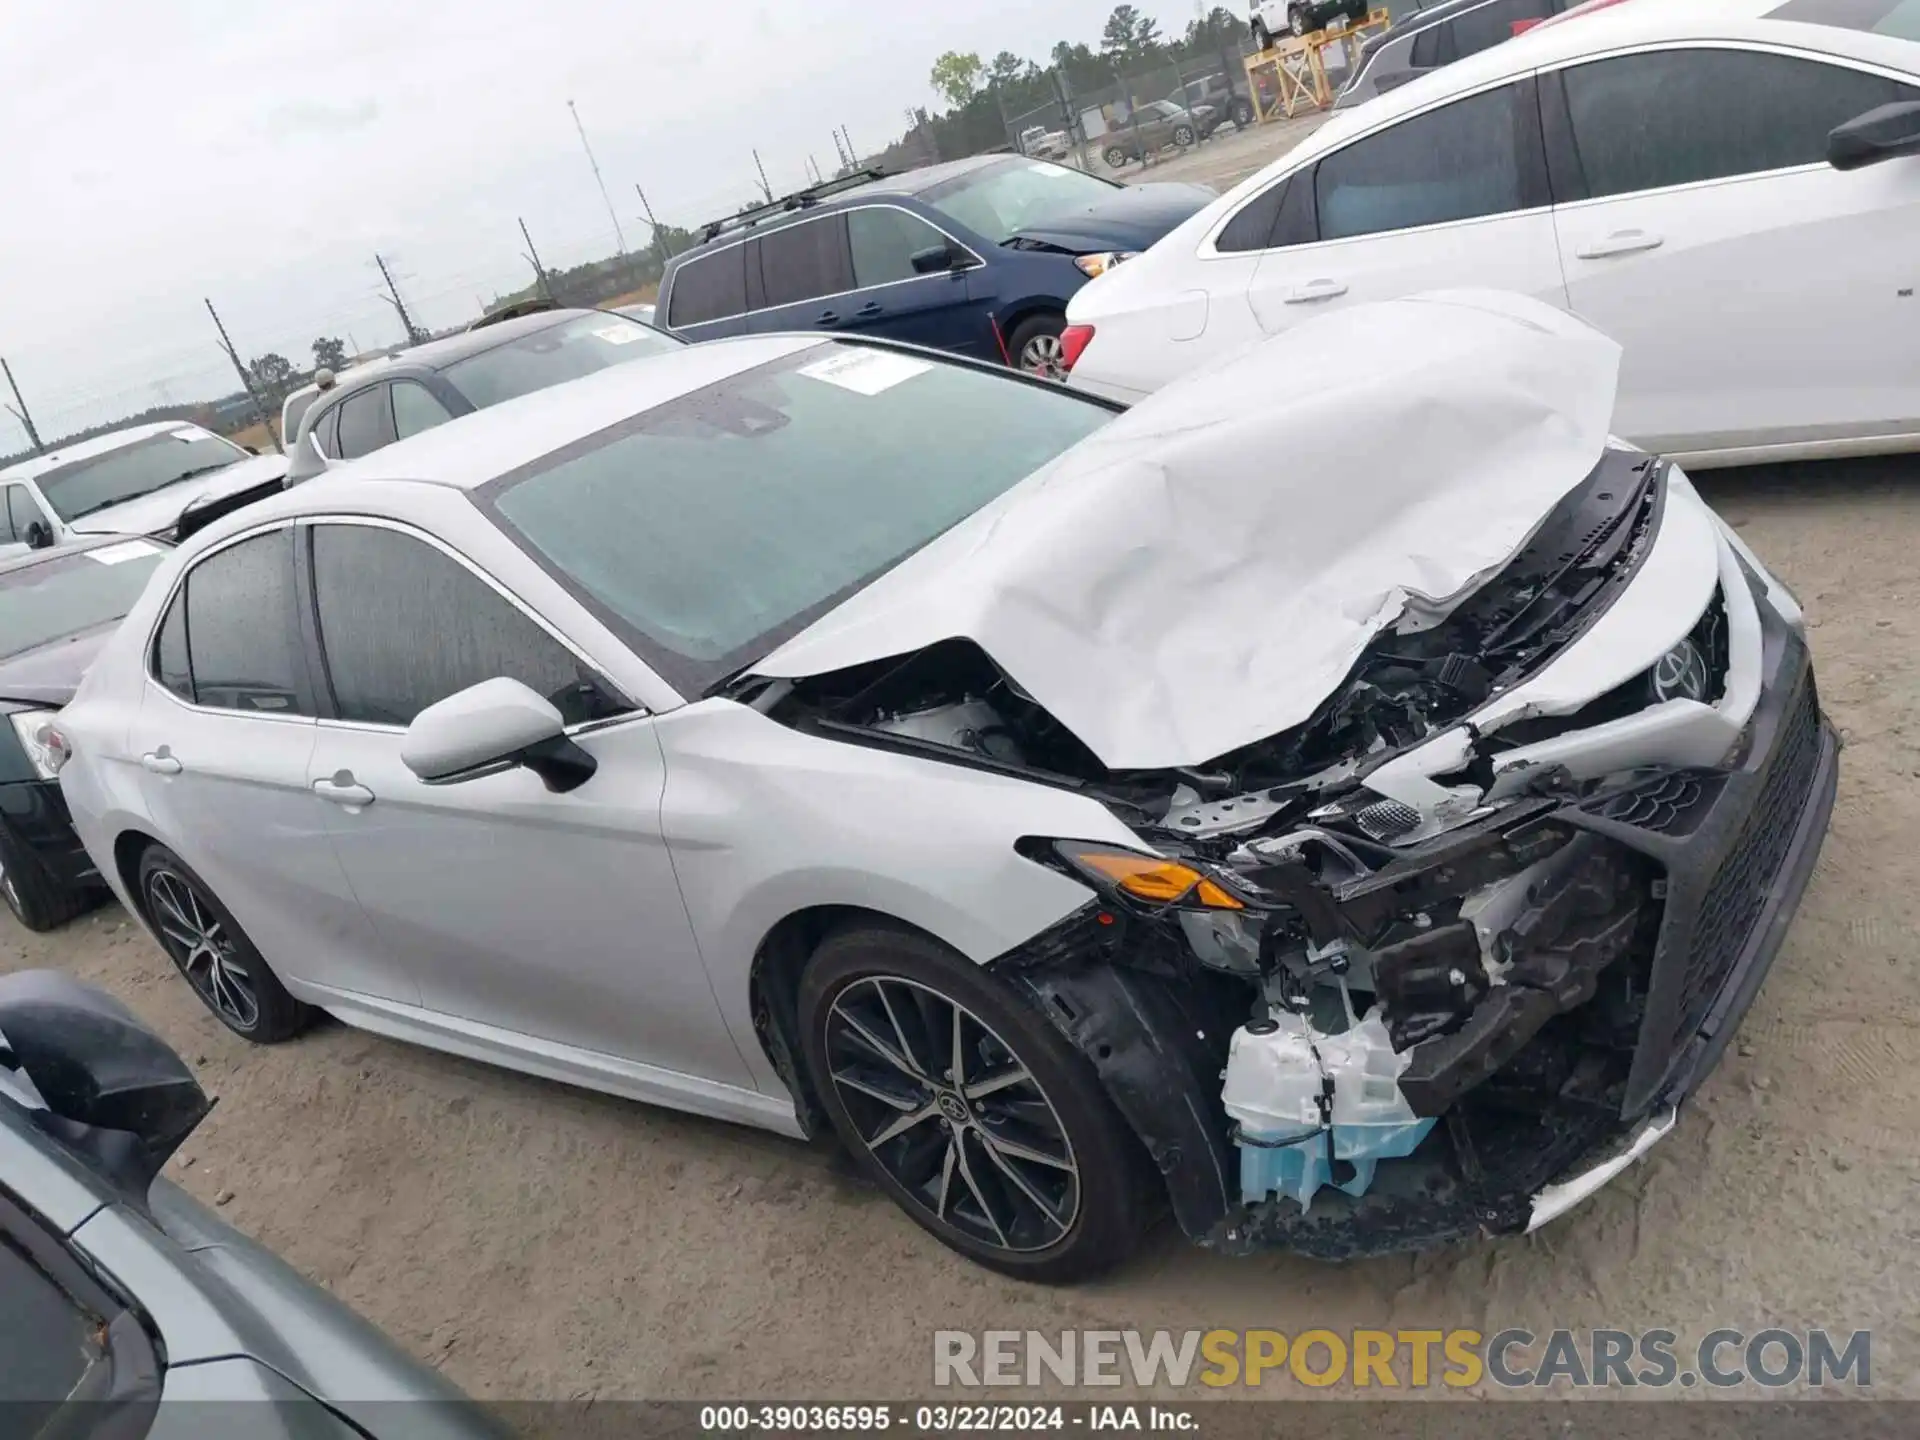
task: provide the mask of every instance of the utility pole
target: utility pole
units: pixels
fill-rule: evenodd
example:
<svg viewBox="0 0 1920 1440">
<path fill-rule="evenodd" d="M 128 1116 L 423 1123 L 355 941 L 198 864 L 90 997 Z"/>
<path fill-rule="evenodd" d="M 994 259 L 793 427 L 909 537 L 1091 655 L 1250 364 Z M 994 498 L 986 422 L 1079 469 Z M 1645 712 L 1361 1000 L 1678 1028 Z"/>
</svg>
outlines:
<svg viewBox="0 0 1920 1440">
<path fill-rule="evenodd" d="M 394 308 L 401 322 L 409 345 L 416 345 L 424 342 L 427 337 L 414 323 L 401 298 L 396 285 L 383 257 L 376 252 L 374 259 L 388 287 L 389 295 L 385 297 Z"/>
<path fill-rule="evenodd" d="M 635 187 L 650 227 L 651 242 L 660 259 L 663 269 L 669 256 L 661 236 L 661 232 L 643 188 L 636 182 Z"/>
<path fill-rule="evenodd" d="M 567 104 L 588 159 L 594 177 L 613 225 L 620 253 L 624 255 L 627 251 L 622 230 L 614 207 L 580 119 L 574 101 L 569 99 Z"/>
<path fill-rule="evenodd" d="M 836 128 L 832 133 L 838 158 L 843 169 L 851 170 L 853 162 L 847 154 L 839 132 Z"/>
<path fill-rule="evenodd" d="M 536 271 L 537 282 L 540 293 L 549 301 L 555 301 L 548 274 L 539 257 L 530 236 L 524 218 L 519 218 L 518 223 L 527 246 L 525 257 Z"/>
<path fill-rule="evenodd" d="M 843 124 L 840 129 L 840 134 L 845 141 L 848 164 L 850 168 L 858 168 L 858 156 L 847 127 Z"/>
<path fill-rule="evenodd" d="M 4 371 L 8 385 L 14 397 L 15 404 L 6 408 L 20 421 L 28 436 L 35 454 L 43 453 L 45 449 L 9 366 L 4 358 L 0 358 L 0 370 Z"/>
<path fill-rule="evenodd" d="M 770 204 L 774 198 L 772 189 L 768 181 L 761 158 L 756 147 L 752 152 L 759 175 L 760 184 L 766 199 Z"/>
<path fill-rule="evenodd" d="M 255 389 L 250 372 L 240 359 L 229 338 L 223 324 L 209 297 L 204 302 L 220 336 L 221 346 L 227 355 L 269 436 L 277 452 L 284 454 L 284 447 L 273 422 L 273 418 L 261 396 Z"/>
</svg>

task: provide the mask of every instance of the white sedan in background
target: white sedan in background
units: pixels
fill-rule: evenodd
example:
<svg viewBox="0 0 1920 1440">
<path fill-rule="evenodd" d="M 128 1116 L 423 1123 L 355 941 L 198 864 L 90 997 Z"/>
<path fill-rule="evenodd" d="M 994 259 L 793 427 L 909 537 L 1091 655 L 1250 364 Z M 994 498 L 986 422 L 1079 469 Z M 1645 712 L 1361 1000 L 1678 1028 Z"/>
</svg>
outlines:
<svg viewBox="0 0 1920 1440">
<path fill-rule="evenodd" d="M 1074 297 L 1064 342 L 1075 386 L 1130 402 L 1204 363 L 1331 308 L 1449 286 L 1494 286 L 1523 292 L 1574 312 L 1624 345 L 1617 426 L 1637 443 L 1696 466 L 1920 449 L 1920 28 L 1912 6 L 1866 0 L 1601 0 L 1333 118 L 1306 142 Z"/>
</svg>

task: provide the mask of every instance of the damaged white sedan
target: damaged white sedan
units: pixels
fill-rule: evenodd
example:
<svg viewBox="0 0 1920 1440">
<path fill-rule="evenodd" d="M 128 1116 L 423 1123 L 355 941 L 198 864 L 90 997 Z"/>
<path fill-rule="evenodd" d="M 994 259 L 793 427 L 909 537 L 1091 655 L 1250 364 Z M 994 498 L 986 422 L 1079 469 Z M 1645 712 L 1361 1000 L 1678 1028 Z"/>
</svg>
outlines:
<svg viewBox="0 0 1920 1440">
<path fill-rule="evenodd" d="M 1161 1204 L 1203 1245 L 1346 1256 L 1530 1228 L 1574 1204 L 1652 1144 L 1717 1058 L 1775 956 L 1828 824 L 1837 770 L 1793 600 L 1667 463 L 1609 441 L 1618 349 L 1564 314 L 1519 298 L 1459 293 L 1357 308 L 1316 322 L 1127 411 L 1004 372 L 863 341 L 759 336 L 635 362 L 425 433 L 217 523 L 173 554 L 43 740 L 93 859 L 217 1017 L 251 1040 L 289 1039 L 317 1008 L 377 1032 L 640 1099 L 801 1135 L 829 1125 L 903 1210 L 947 1244 L 1009 1274 L 1062 1281 L 1120 1260 Z"/>
</svg>

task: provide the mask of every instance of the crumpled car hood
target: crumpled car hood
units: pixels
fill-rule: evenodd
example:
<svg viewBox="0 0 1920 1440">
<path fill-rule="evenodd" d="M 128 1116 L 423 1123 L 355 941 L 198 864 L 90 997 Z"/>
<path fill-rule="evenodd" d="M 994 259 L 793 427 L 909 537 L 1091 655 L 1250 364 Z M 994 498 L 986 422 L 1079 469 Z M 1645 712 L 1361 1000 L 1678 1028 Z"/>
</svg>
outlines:
<svg viewBox="0 0 1920 1440">
<path fill-rule="evenodd" d="M 289 461 L 283 454 L 253 456 L 203 476 L 163 488 L 84 517 L 70 526 L 76 534 L 156 535 L 171 530 L 191 503 L 206 498 L 224 498 L 285 475 Z"/>
<path fill-rule="evenodd" d="M 1015 237 L 1038 241 L 1074 252 L 1145 249 L 1218 197 L 1213 190 L 1198 184 L 1162 182 L 1129 186 L 1096 203 L 1046 215 L 1020 227 Z"/>
<path fill-rule="evenodd" d="M 1196 765 L 1300 724 L 1344 678 L 1367 643 L 1415 602 L 1454 602 L 1515 554 L 1550 509 L 1599 463 L 1614 406 L 1620 347 L 1568 314 L 1515 294 L 1457 290 L 1355 307 L 1315 319 L 1166 387 L 895 567 L 752 667 L 755 674 L 798 679 L 911 652 L 945 639 L 968 638 L 1112 770 Z"/>
</svg>

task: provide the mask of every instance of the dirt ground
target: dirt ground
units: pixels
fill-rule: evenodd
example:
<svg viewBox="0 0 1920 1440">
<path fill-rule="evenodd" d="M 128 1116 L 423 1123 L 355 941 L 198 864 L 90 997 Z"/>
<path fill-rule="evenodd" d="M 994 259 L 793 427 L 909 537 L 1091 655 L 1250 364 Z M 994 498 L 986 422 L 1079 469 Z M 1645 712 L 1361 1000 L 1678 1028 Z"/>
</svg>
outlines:
<svg viewBox="0 0 1920 1440">
<path fill-rule="evenodd" d="M 1599 1198 L 1538 1235 L 1338 1268 L 1279 1255 L 1229 1262 L 1198 1251 L 1164 1225 L 1134 1262 L 1098 1285 L 1049 1291 L 1000 1278 L 953 1257 L 847 1174 L 832 1150 L 546 1084 L 329 1025 L 288 1046 L 251 1048 L 206 1015 L 154 945 L 112 908 L 41 938 L 0 917 L 0 969 L 56 965 L 117 992 L 196 1065 L 219 1106 L 168 1169 L 177 1181 L 341 1296 L 483 1398 L 669 1397 L 904 1398 L 929 1392 L 934 1329 L 1433 1327 L 1667 1327 L 1695 1340 L 1717 1326 L 1873 1329 L 1875 1392 L 1920 1397 L 1913 1254 L 1920 1239 L 1920 944 L 1920 627 L 1915 611 L 1920 461 L 1790 467 L 1703 477 L 1703 489 L 1807 603 L 1825 704 L 1848 739 L 1835 822 L 1803 909 L 1738 1043 L 1663 1144 Z"/>
</svg>

